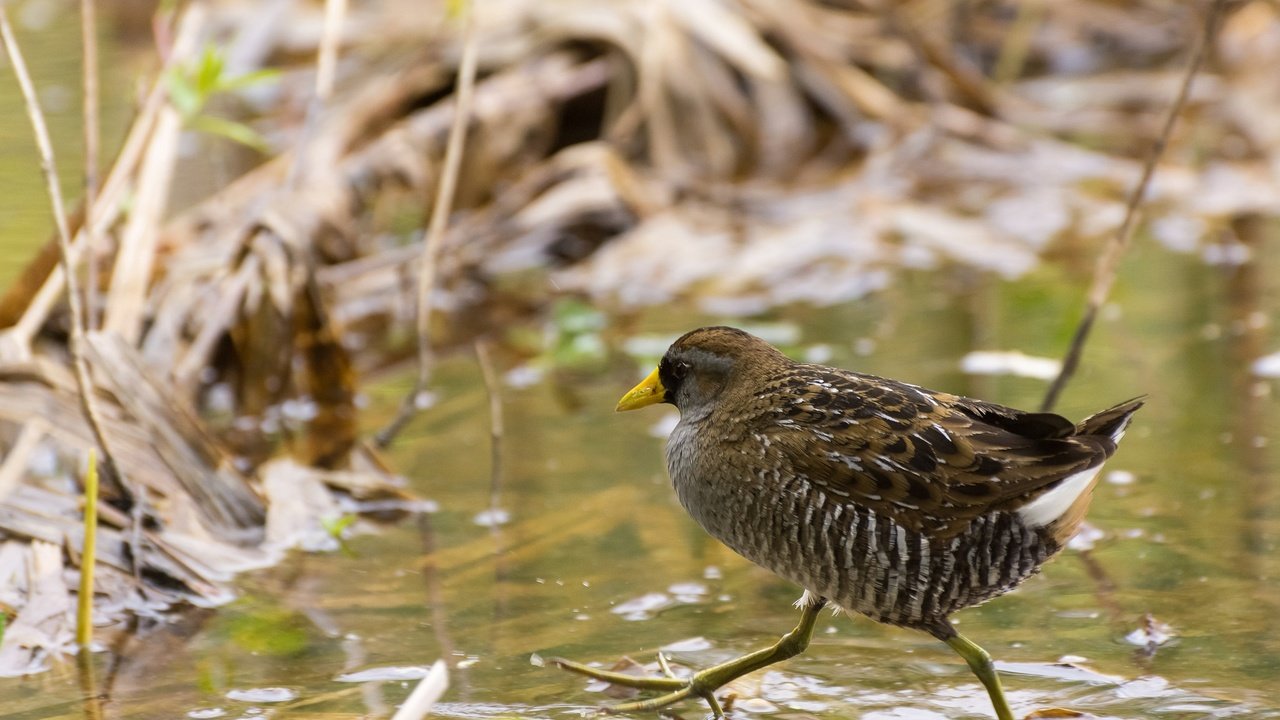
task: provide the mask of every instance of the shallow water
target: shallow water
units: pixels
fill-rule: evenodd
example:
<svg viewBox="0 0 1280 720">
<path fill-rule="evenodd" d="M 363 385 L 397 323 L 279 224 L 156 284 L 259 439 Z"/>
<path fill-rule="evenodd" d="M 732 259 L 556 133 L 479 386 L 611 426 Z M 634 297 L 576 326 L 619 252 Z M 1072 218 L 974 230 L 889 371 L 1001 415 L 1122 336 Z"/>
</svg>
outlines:
<svg viewBox="0 0 1280 720">
<path fill-rule="evenodd" d="M 445 361 L 436 376 L 437 401 L 402 437 L 391 458 L 421 495 L 439 502 L 440 511 L 353 537 L 342 554 L 293 557 L 283 565 L 242 579 L 242 598 L 226 608 L 178 617 L 127 642 L 114 669 L 110 653 L 94 656 L 99 682 L 112 678 L 106 717 L 361 717 L 391 712 L 413 685 L 394 670 L 449 659 L 452 685 L 439 712 L 444 717 L 576 717 L 608 698 L 577 677 L 530 663 L 533 655 L 612 663 L 625 655 L 647 663 L 662 646 L 680 663 L 703 666 L 766 645 L 794 624 L 796 588 L 746 563 L 703 534 L 675 503 L 661 462 L 663 408 L 616 416 L 613 404 L 650 363 L 617 353 L 609 361 L 550 372 L 532 386 L 503 388 L 507 433 L 500 501 L 511 522 L 494 528 L 475 523 L 490 498 L 487 398 L 476 363 L 465 355 Z M 1088 556 L 1070 550 L 1012 594 L 956 615 L 958 626 L 1004 664 L 1006 689 L 1017 714 L 1057 705 L 1117 718 L 1280 717 L 1280 555 L 1280 509 L 1274 476 L 1275 382 L 1249 375 L 1252 358 L 1277 348 L 1271 333 L 1278 275 L 1253 268 L 1252 280 L 1158 248 L 1138 247 L 1060 409 L 1072 418 L 1142 392 L 1151 396 L 1097 491 L 1090 519 L 1102 534 Z M 881 295 L 829 309 L 793 308 L 768 318 L 763 330 L 796 336 L 789 349 L 842 365 L 1021 406 L 1035 406 L 1045 388 L 1041 379 L 964 376 L 959 360 L 972 349 L 1018 349 L 1033 355 L 1056 355 L 1064 348 L 1087 267 L 1053 264 L 1014 284 L 946 271 L 908 273 Z M 739 714 L 794 718 L 940 719 L 989 717 L 986 695 L 956 656 L 924 634 L 881 626 L 861 618 L 824 616 L 808 653 L 739 683 Z M 48 718 L 84 715 L 73 664 L 35 678 L 0 681 L 5 717 Z M 664 308 L 641 317 L 635 331 L 659 340 L 707 320 L 679 308 Z M 388 417 L 408 375 L 373 386 L 368 425 Z M 1174 636 L 1150 654 L 1128 640 L 1148 612 Z M 378 669 L 388 681 L 342 682 L 340 675 Z M 689 702 L 675 709 L 685 717 L 703 717 L 706 709 Z"/>
</svg>

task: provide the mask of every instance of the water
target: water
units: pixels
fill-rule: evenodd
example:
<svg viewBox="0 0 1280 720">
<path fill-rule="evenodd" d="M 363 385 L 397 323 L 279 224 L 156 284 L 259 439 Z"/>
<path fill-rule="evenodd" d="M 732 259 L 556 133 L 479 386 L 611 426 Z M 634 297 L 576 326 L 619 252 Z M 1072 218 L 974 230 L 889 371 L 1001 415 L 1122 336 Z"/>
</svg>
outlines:
<svg viewBox="0 0 1280 720">
<path fill-rule="evenodd" d="M 649 367 L 622 354 L 614 337 L 608 361 L 577 363 L 562 357 L 534 383 L 503 390 L 507 430 L 500 500 L 509 520 L 476 524 L 490 502 L 487 396 L 472 358 L 448 358 L 436 374 L 437 401 L 401 438 L 391 457 L 419 494 L 439 502 L 440 512 L 354 536 L 339 554 L 294 556 L 277 568 L 241 578 L 239 601 L 214 611 L 190 611 L 147 622 L 115 652 L 95 654 L 96 690 L 110 697 L 87 705 L 72 660 L 33 678 L 0 680 L 0 717 L 362 717 L 388 713 L 409 693 L 417 671 L 443 656 L 453 667 L 442 716 L 573 718 L 610 699 L 569 674 L 530 663 L 534 655 L 610 664 L 627 655 L 645 664 L 664 646 L 678 662 L 701 667 L 764 646 L 795 623 L 797 589 L 746 563 L 706 536 L 675 504 L 661 460 L 664 408 L 616 416 L 612 405 Z M 1272 324 L 1279 307 L 1275 232 L 1243 268 L 1212 266 L 1139 239 L 1059 411 L 1073 418 L 1140 393 L 1152 395 L 1109 469 L 1123 472 L 1098 487 L 1090 519 L 1101 534 L 1088 556 L 1070 550 L 1016 592 L 956 616 L 960 628 L 1004 663 L 1006 688 L 1017 713 L 1059 705 L 1120 718 L 1280 717 L 1280 494 L 1276 486 L 1277 383 L 1248 373 L 1254 359 L 1280 349 Z M 1013 283 L 970 271 L 908 272 L 874 297 L 826 309 L 791 307 L 761 319 L 793 330 L 790 351 L 835 364 L 1024 407 L 1036 406 L 1046 386 L 1040 379 L 964 375 L 960 360 L 972 350 L 1013 350 L 1055 358 L 1068 344 L 1093 257 L 1067 253 Z M 792 718 L 940 719 L 989 717 L 987 697 L 956 656 L 926 635 L 877 625 L 864 619 L 824 616 L 807 654 L 736 684 L 741 712 Z M 64 185 L 72 196 L 79 182 L 78 36 L 39 18 L 54 2 L 34 0 L 28 25 L 14 13 L 24 47 L 42 47 L 43 61 L 28 58 L 43 88 Z M 5 116 L 0 142 L 10 160 L 0 167 L 0 284 L 5 284 L 49 227 L 47 205 L 24 115 Z M 123 43 L 104 43 L 104 148 L 117 143 L 136 69 L 123 62 Z M 667 338 L 709 320 L 681 307 L 664 307 L 629 321 L 640 334 Z M 370 387 L 369 429 L 386 421 L 411 378 L 408 374 Z M 1149 613 L 1173 635 L 1152 654 L 1128 641 Z M 13 83 L 0 83 L 0 106 L 18 108 Z M 686 717 L 703 717 L 706 709 L 690 702 L 676 708 Z"/>
<path fill-rule="evenodd" d="M 411 690 L 413 671 L 443 656 L 454 665 L 442 717 L 570 717 L 609 699 L 579 678 L 530 663 L 535 654 L 611 664 L 626 655 L 646 664 L 666 645 L 678 662 L 700 667 L 763 646 L 794 624 L 797 589 L 742 561 L 700 531 L 677 506 L 662 467 L 660 430 L 666 408 L 616 415 L 612 404 L 648 368 L 622 355 L 595 367 L 545 372 L 541 383 L 503 390 L 507 429 L 500 506 L 511 515 L 507 524 L 476 524 L 490 497 L 487 397 L 474 360 L 463 355 L 446 361 L 436 376 L 438 398 L 394 447 L 393 459 L 420 494 L 440 502 L 440 512 L 352 538 L 343 553 L 294 557 L 281 566 L 243 579 L 241 600 L 218 611 L 179 615 L 127 642 L 115 669 L 106 714 L 136 718 L 221 717 L 358 717 L 390 711 Z M 1274 479 L 1275 382 L 1248 375 L 1251 358 L 1276 348 L 1269 335 L 1276 288 L 1264 273 L 1246 298 L 1233 274 L 1157 247 L 1139 246 L 1116 290 L 1117 310 L 1105 312 L 1060 410 L 1073 417 L 1143 392 L 1151 396 L 1096 493 L 1090 520 L 1102 533 L 1088 557 L 1069 551 L 1014 593 L 955 616 L 960 628 L 1005 664 L 1005 685 L 1017 713 L 1058 705 L 1123 718 L 1279 717 L 1280 635 L 1273 620 L 1280 609 L 1280 513 Z M 1014 284 L 948 272 L 910 273 L 875 298 L 826 309 L 791 308 L 767 318 L 799 333 L 792 350 L 830 356 L 829 362 L 1023 406 L 1036 405 L 1046 384 L 1038 379 L 963 376 L 959 360 L 972 349 L 1016 349 L 1045 357 L 1061 352 L 1082 281 L 1078 270 L 1059 264 Z M 979 718 L 990 712 L 985 695 L 957 657 L 930 637 L 853 618 L 824 616 L 807 654 L 738 683 L 741 708 L 792 718 Z M 9 718 L 82 716 L 76 675 L 67 667 L 32 679 L 0 681 Z M 705 321 L 681 308 L 658 308 L 638 321 L 637 332 L 669 335 Z M 371 427 L 390 415 L 408 375 L 372 387 Z M 1150 613 L 1173 637 L 1150 654 L 1127 640 Z M 339 676 L 363 670 L 392 679 L 341 683 Z M 95 656 L 100 682 L 112 673 L 108 654 Z M 690 703 L 679 707 L 685 717 L 701 717 L 705 710 Z M 1065 657 L 1080 669 L 1054 666 Z"/>
</svg>

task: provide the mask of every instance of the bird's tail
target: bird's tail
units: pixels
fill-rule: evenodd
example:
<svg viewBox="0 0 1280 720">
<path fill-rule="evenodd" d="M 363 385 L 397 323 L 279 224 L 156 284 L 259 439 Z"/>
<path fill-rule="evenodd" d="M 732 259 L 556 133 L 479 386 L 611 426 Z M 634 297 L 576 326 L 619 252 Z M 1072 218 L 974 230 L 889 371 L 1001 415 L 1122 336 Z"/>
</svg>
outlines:
<svg viewBox="0 0 1280 720">
<path fill-rule="evenodd" d="M 1082 420 L 1077 426 L 1076 435 L 1107 437 L 1117 444 L 1123 436 L 1134 414 L 1144 403 L 1146 399 L 1145 395 L 1132 399 L 1105 410 L 1101 411 Z"/>
</svg>

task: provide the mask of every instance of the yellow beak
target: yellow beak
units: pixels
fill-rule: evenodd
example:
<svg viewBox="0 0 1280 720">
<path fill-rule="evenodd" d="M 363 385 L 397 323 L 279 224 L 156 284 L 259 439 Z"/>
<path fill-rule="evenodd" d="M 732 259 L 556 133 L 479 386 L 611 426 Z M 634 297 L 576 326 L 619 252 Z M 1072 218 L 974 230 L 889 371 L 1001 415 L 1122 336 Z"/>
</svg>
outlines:
<svg viewBox="0 0 1280 720">
<path fill-rule="evenodd" d="M 658 369 L 656 367 L 649 375 L 621 398 L 615 409 L 618 412 L 634 410 L 650 405 L 662 402 L 665 398 L 666 390 L 660 381 Z"/>
</svg>

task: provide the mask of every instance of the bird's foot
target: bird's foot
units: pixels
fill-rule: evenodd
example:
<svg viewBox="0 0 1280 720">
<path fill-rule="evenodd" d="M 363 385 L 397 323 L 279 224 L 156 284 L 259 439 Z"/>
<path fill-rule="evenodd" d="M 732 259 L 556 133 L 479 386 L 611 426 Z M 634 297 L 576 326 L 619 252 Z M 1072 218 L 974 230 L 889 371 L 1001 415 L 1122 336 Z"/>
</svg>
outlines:
<svg viewBox="0 0 1280 720">
<path fill-rule="evenodd" d="M 607 706 L 601 709 L 610 713 L 642 712 L 657 710 L 692 697 L 704 699 L 716 718 L 724 717 L 724 711 L 714 692 L 722 686 L 751 670 L 747 668 L 737 671 L 738 660 L 705 669 L 685 678 L 678 677 L 671 669 L 664 654 L 658 653 L 658 662 L 664 677 L 634 675 L 596 668 L 562 658 L 551 658 L 549 662 L 563 669 L 617 686 L 641 690 L 667 691 L 657 697 Z"/>
<path fill-rule="evenodd" d="M 704 699 L 717 718 L 724 716 L 723 708 L 715 695 L 716 690 L 737 678 L 799 654 L 807 647 L 819 612 L 827 600 L 814 595 L 802 608 L 801 618 L 797 626 L 771 646 L 729 661 L 695 672 L 690 678 L 678 678 L 671 670 L 664 656 L 659 654 L 659 663 L 665 677 L 637 676 L 594 668 L 561 658 L 552 658 L 550 662 L 566 670 L 616 685 L 642 690 L 664 691 L 658 697 L 611 706 L 605 709 L 610 712 L 639 712 L 659 709 L 691 697 Z"/>
</svg>

